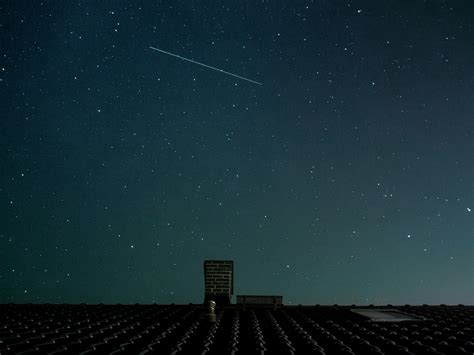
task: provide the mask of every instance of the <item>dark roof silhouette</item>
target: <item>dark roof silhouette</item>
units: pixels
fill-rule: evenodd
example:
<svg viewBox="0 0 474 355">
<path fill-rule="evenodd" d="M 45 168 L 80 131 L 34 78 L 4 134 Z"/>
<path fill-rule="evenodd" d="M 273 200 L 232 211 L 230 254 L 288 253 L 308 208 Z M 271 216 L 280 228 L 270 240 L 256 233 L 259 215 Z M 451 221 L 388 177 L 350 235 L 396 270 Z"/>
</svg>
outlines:
<svg viewBox="0 0 474 355">
<path fill-rule="evenodd" d="M 238 306 L 216 307 L 216 323 L 209 323 L 204 306 L 200 305 L 24 305 L 0 305 L 0 354 L 40 353 L 131 354 L 326 354 L 348 355 L 353 354 L 432 354 L 474 354 L 474 306 L 388 306 L 371 308 L 396 310 L 426 319 L 421 321 L 375 322 L 350 310 L 361 307 L 337 306 L 283 306 L 276 309 L 263 307 L 247 307 L 245 311 Z"/>
</svg>

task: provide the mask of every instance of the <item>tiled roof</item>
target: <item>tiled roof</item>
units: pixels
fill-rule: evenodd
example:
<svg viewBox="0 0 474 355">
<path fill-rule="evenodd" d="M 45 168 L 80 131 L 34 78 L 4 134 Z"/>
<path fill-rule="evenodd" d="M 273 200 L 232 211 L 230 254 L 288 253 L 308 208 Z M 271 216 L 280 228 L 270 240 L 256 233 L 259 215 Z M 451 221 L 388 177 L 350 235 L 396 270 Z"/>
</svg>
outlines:
<svg viewBox="0 0 474 355">
<path fill-rule="evenodd" d="M 432 354 L 474 354 L 474 306 L 416 306 L 384 307 L 426 318 L 422 321 L 390 322 L 372 322 L 350 310 L 355 307 L 329 306 L 284 306 L 275 310 L 271 308 L 247 307 L 245 311 L 237 306 L 216 309 L 216 323 L 208 322 L 205 308 L 201 305 L 9 305 L 0 305 L 0 354 L 13 354 L 37 352 L 43 353 L 132 354 L 136 353 L 149 354 L 330 354 L 336 355 L 353 354 Z"/>
</svg>

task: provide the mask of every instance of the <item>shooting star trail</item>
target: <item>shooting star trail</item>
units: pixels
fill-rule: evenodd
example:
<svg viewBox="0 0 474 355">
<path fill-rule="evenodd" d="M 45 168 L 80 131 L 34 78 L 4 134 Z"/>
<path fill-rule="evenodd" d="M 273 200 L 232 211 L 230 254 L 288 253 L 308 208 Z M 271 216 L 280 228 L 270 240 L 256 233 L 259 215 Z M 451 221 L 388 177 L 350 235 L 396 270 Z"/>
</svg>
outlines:
<svg viewBox="0 0 474 355">
<path fill-rule="evenodd" d="M 186 58 L 179 55 L 175 54 L 150 46 L 149 48 L 162 53 L 178 58 L 182 60 L 190 62 L 204 67 L 210 69 L 241 79 L 258 85 L 262 85 L 262 83 L 246 78 L 230 72 L 225 71 L 221 69 L 210 66 L 203 63 L 198 62 L 191 59 Z"/>
</svg>

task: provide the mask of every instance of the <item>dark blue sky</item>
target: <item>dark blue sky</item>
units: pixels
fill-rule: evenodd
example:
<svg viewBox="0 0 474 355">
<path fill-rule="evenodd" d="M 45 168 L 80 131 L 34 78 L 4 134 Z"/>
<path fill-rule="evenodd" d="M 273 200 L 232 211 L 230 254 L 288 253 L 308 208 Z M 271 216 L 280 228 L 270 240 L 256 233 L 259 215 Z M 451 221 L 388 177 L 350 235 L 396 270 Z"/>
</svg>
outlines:
<svg viewBox="0 0 474 355">
<path fill-rule="evenodd" d="M 0 131 L 0 302 L 181 303 L 203 301 L 203 259 L 232 259 L 235 263 L 235 290 L 237 294 L 281 294 L 285 302 L 309 304 L 472 303 L 474 292 L 474 3 L 470 1 L 348 1 L 100 1 L 62 2 L 12 1 L 1 4 Z M 262 87 L 149 49 L 150 45 L 259 82 Z"/>
</svg>

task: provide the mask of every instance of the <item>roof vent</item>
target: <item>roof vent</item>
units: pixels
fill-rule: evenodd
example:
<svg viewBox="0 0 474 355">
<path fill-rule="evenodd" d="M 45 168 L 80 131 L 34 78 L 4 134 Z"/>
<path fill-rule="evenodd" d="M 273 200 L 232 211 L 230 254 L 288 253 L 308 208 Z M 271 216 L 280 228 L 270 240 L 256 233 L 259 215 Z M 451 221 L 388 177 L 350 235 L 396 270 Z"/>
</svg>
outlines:
<svg viewBox="0 0 474 355">
<path fill-rule="evenodd" d="M 208 313 L 206 314 L 208 322 L 212 323 L 216 323 L 216 313 L 215 315 L 216 302 L 212 301 L 208 301 L 207 305 L 207 309 Z"/>
</svg>

